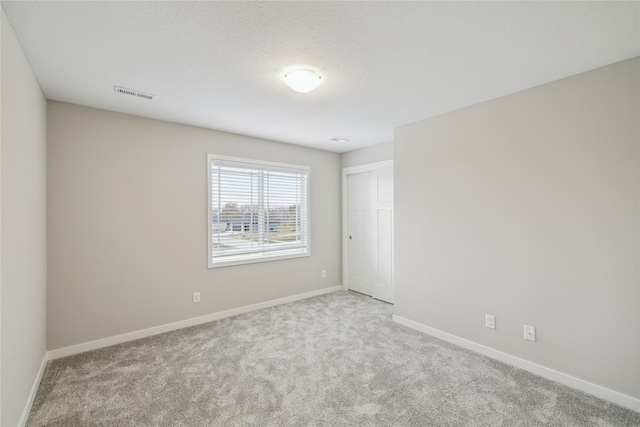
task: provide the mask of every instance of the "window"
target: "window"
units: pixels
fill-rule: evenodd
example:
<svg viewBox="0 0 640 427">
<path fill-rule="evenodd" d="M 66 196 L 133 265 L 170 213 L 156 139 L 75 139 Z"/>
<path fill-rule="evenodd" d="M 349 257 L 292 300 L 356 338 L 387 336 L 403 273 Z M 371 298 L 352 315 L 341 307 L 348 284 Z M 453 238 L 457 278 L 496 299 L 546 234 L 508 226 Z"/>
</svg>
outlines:
<svg viewBox="0 0 640 427">
<path fill-rule="evenodd" d="M 299 166 L 220 156 L 208 154 L 209 200 L 209 268 L 216 267 L 304 256 L 308 256 L 310 251 L 309 241 L 308 187 L 309 167 Z"/>
</svg>

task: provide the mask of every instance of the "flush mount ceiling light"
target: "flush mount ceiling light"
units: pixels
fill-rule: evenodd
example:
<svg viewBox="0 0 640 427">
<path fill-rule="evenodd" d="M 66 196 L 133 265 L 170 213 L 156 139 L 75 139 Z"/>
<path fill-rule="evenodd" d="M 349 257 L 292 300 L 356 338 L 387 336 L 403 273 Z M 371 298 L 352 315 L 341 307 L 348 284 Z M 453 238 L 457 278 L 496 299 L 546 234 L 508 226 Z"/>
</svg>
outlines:
<svg viewBox="0 0 640 427">
<path fill-rule="evenodd" d="M 285 83 L 293 90 L 297 92 L 304 93 L 310 92 L 320 84 L 322 78 L 316 73 L 307 69 L 298 69 L 285 73 Z"/>
<path fill-rule="evenodd" d="M 330 139 L 332 140 L 331 141 L 344 143 L 346 142 L 350 142 L 350 140 L 348 139 L 338 137 L 334 137 Z"/>
</svg>

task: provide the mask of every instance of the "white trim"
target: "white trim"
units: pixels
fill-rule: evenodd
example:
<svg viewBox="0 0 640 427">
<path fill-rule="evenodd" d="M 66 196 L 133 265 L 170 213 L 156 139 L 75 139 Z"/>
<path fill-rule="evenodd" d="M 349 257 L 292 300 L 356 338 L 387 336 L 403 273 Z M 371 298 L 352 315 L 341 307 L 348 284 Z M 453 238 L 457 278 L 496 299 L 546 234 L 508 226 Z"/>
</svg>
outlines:
<svg viewBox="0 0 640 427">
<path fill-rule="evenodd" d="M 263 170 L 268 170 L 289 173 L 309 173 L 311 167 L 303 165 L 298 165 L 253 159 L 218 155 L 209 153 L 208 158 L 209 162 L 216 160 L 216 163 L 228 166 L 239 167 L 243 167 L 250 168 L 254 167 Z"/>
<path fill-rule="evenodd" d="M 360 165 L 356 166 L 346 167 L 342 169 L 343 173 L 343 177 L 346 175 L 354 174 L 363 172 L 367 172 L 377 170 L 391 168 L 394 166 L 394 162 L 393 158 L 388 160 L 380 161 L 378 162 Z"/>
<path fill-rule="evenodd" d="M 394 314 L 391 319 L 397 323 L 473 351 L 522 369 L 573 388 L 577 389 L 614 403 L 634 411 L 640 412 L 640 399 L 635 398 L 621 393 L 572 376 L 537 364 L 517 357 L 474 342 L 419 323 Z"/>
<path fill-rule="evenodd" d="M 225 257 L 221 260 L 215 261 L 210 261 L 209 268 L 216 268 L 229 266 L 272 261 L 297 258 L 310 256 L 310 249 L 308 244 L 307 247 L 303 248 L 286 250 L 282 250 L 270 252 L 263 252 L 248 254 L 242 254 L 236 257 L 231 256 Z"/>
<path fill-rule="evenodd" d="M 171 323 L 97 340 L 75 345 L 52 350 L 48 351 L 48 358 L 51 360 L 126 342 L 159 334 L 205 323 L 250 312 L 261 309 L 288 303 L 333 292 L 342 290 L 342 286 L 333 286 L 318 290 L 254 304 L 207 315 Z"/>
<path fill-rule="evenodd" d="M 353 174 L 391 168 L 394 166 L 394 160 L 392 159 L 387 160 L 350 167 L 346 167 L 342 169 L 342 252 L 342 284 L 343 290 L 348 290 L 347 286 L 348 280 L 347 274 L 348 272 L 348 238 L 347 234 L 348 226 L 348 187 L 347 176 Z"/>
<path fill-rule="evenodd" d="M 48 361 L 49 361 L 49 354 L 50 353 L 46 352 L 43 357 L 40 367 L 33 384 L 28 397 L 26 405 L 24 409 L 18 425 L 20 427 L 25 427 L 32 407 L 41 381 Z"/>
</svg>

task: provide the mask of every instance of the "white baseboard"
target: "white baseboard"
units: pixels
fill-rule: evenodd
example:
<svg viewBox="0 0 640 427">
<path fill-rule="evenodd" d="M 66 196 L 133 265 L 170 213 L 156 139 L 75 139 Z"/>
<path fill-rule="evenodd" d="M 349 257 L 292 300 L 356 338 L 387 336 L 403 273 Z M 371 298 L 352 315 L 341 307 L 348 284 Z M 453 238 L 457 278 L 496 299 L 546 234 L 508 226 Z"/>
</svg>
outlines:
<svg viewBox="0 0 640 427">
<path fill-rule="evenodd" d="M 35 399 L 36 394 L 40 384 L 46 365 L 49 360 L 48 353 L 45 353 L 38 372 L 35 379 L 29 394 L 26 405 L 21 416 L 18 426 L 23 427 L 25 426 L 33 404 Z"/>
<path fill-rule="evenodd" d="M 343 286 L 334 286 L 318 290 L 250 305 L 207 315 L 136 331 L 93 341 L 48 351 L 48 356 L 49 360 L 55 359 L 110 346 L 171 331 L 201 324 L 249 312 L 270 307 L 342 290 Z"/>
<path fill-rule="evenodd" d="M 492 358 L 517 367 L 554 381 L 585 392 L 632 410 L 640 412 L 640 399 L 635 398 L 572 376 L 537 364 L 471 341 L 439 330 L 394 314 L 391 318 L 397 323 L 476 352 Z"/>
</svg>

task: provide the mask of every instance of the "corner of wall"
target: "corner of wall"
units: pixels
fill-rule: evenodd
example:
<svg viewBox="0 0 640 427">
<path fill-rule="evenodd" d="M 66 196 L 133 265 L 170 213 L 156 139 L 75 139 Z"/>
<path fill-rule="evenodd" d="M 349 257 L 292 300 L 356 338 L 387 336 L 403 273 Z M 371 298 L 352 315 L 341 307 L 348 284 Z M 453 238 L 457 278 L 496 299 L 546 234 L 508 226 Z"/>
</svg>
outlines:
<svg viewBox="0 0 640 427">
<path fill-rule="evenodd" d="M 0 425 L 24 425 L 46 363 L 46 159 L 46 101 L 36 77 L 4 12 L 0 7 L 0 107 L 0 217 L 0 263 L 2 270 L 0 277 L 0 320 L 2 329 L 0 339 Z"/>
<path fill-rule="evenodd" d="M 341 159 L 341 167 L 343 168 L 378 162 L 380 161 L 389 160 L 394 158 L 394 142 L 391 141 L 363 148 L 345 152 L 340 155 Z"/>
</svg>

